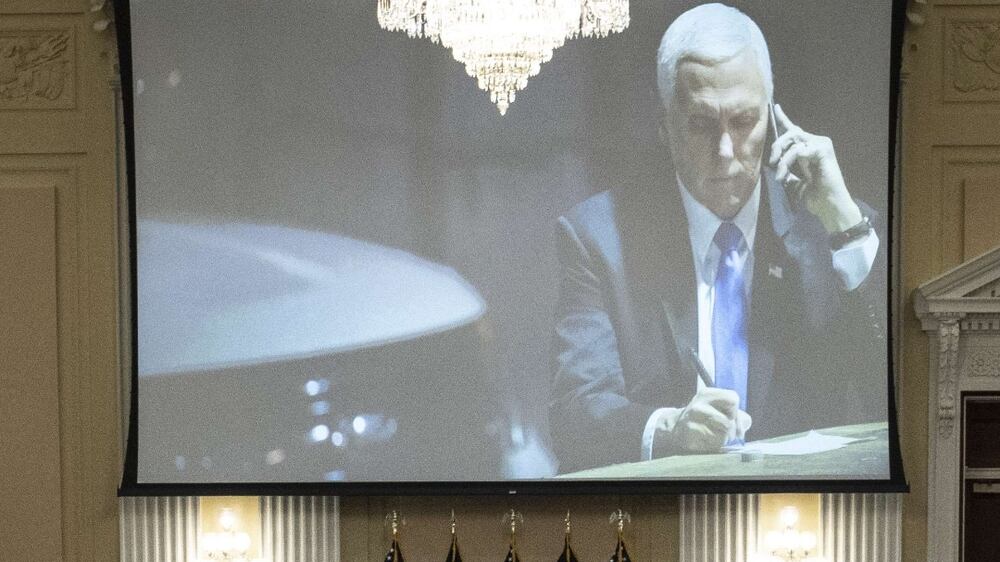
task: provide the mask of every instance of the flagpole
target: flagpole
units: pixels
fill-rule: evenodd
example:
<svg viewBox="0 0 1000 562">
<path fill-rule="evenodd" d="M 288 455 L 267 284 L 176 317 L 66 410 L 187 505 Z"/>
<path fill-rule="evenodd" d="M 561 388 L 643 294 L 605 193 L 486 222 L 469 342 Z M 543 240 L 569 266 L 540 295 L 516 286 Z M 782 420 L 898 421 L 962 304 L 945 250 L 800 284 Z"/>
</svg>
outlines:
<svg viewBox="0 0 1000 562">
<path fill-rule="evenodd" d="M 508 556 L 508 562 L 520 562 L 519 556 L 517 552 L 517 541 L 516 534 L 519 522 L 523 524 L 523 515 L 512 508 L 509 512 L 506 513 L 503 520 L 506 524 L 509 518 L 510 528 L 510 544 Z"/>
<path fill-rule="evenodd" d="M 404 562 L 403 556 L 399 542 L 400 527 L 406 523 L 398 510 L 393 510 L 384 517 L 383 530 L 386 525 L 390 525 L 391 531 L 391 543 L 390 548 L 385 557 L 385 562 Z"/>
<path fill-rule="evenodd" d="M 624 528 L 626 521 L 630 522 L 630 514 L 619 508 L 611 514 L 609 521 L 616 524 L 617 536 L 617 542 L 614 553 L 613 562 L 627 562 L 627 556 L 624 543 Z"/>
<path fill-rule="evenodd" d="M 454 561 L 457 551 L 457 541 L 456 528 L 457 524 L 454 509 L 451 509 L 451 517 L 450 524 L 452 540 L 451 543 L 451 547 L 450 558 Z"/>
<path fill-rule="evenodd" d="M 565 519 L 566 526 L 564 548 L 564 555 L 567 561 L 571 560 L 570 559 L 570 549 L 571 527 L 571 519 L 570 510 L 567 510 L 567 513 Z"/>
</svg>

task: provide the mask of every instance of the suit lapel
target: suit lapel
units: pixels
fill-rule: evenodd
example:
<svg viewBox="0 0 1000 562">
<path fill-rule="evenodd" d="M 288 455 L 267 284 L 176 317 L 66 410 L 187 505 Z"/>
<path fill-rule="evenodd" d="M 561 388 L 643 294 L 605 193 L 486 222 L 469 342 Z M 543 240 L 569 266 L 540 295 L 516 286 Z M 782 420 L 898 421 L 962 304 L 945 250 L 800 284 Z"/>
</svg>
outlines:
<svg viewBox="0 0 1000 562">
<path fill-rule="evenodd" d="M 757 439 L 775 434 L 775 425 L 781 416 L 774 416 L 779 409 L 777 402 L 786 383 L 775 379 L 779 376 L 775 358 L 779 346 L 795 344 L 783 340 L 789 336 L 782 328 L 788 317 L 797 313 L 795 290 L 797 275 L 797 266 L 790 258 L 779 233 L 787 232 L 790 221 L 784 202 L 783 193 L 776 193 L 770 176 L 765 173 L 754 251 L 754 267 L 750 316 L 748 328 L 750 355 L 748 390 L 749 413 L 755 421 L 749 438 Z"/>
<path fill-rule="evenodd" d="M 698 349 L 698 328 L 696 279 L 686 216 L 678 187 L 673 181 L 659 192 L 632 200 L 636 227 L 624 231 L 632 233 L 629 245 L 635 249 L 634 268 L 640 272 L 641 289 L 660 305 L 659 315 L 665 347 L 672 349 L 680 360 L 674 367 L 675 376 L 685 377 L 690 371 L 685 359 L 689 349 Z M 764 175 L 754 251 L 754 269 L 748 333 L 750 351 L 748 381 L 750 415 L 760 422 L 750 436 L 770 434 L 767 412 L 773 409 L 770 404 L 781 383 L 775 381 L 775 346 L 780 345 L 780 324 L 774 303 L 791 303 L 791 289 L 796 267 L 790 263 L 781 238 L 775 231 L 771 178 Z M 787 230 L 785 208 L 778 209 L 778 229 Z M 695 383 L 692 377 L 683 379 L 691 385 L 681 384 L 682 388 L 690 389 Z M 691 398 L 688 391 L 684 399 Z"/>
<path fill-rule="evenodd" d="M 661 345 L 672 347 L 680 358 L 686 357 L 687 349 L 697 348 L 697 308 L 695 274 L 688 232 L 687 219 L 676 183 L 672 181 L 665 185 L 660 185 L 657 190 L 628 198 L 630 225 L 623 230 L 627 233 L 626 260 L 635 275 L 638 293 L 646 295 L 656 310 L 647 311 L 657 317 L 663 338 Z"/>
<path fill-rule="evenodd" d="M 697 289 L 686 215 L 677 184 L 673 180 L 669 184 L 619 195 L 617 204 L 622 213 L 618 218 L 623 239 L 624 262 L 633 295 L 644 295 L 643 299 L 632 304 L 638 307 L 637 314 L 648 319 L 639 323 L 639 336 L 644 339 L 647 335 L 641 326 L 657 328 L 663 338 L 659 341 L 647 340 L 644 345 L 658 345 L 667 356 L 674 356 L 673 364 L 667 363 L 668 376 L 675 384 L 679 375 L 684 384 L 668 389 L 684 400 L 690 399 L 690 391 L 696 383 L 686 363 L 687 350 L 698 348 Z M 768 432 L 765 421 L 773 391 L 781 385 L 775 382 L 775 348 L 781 332 L 774 303 L 790 303 L 796 265 L 790 261 L 782 240 L 774 229 L 787 230 L 785 208 L 778 209 L 779 218 L 775 220 L 773 205 L 774 193 L 771 178 L 764 174 L 754 251 L 754 268 L 749 325 L 749 404 L 751 417 L 762 421 L 753 433 L 760 435 Z"/>
</svg>

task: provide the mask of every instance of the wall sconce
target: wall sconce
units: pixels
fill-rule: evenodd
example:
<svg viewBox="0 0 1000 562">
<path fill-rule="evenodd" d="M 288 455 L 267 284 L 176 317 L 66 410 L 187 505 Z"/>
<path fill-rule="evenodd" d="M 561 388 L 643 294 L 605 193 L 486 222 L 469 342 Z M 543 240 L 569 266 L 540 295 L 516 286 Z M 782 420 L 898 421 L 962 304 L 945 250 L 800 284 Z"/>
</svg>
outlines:
<svg viewBox="0 0 1000 562">
<path fill-rule="evenodd" d="M 243 562 L 250 562 L 249 553 L 251 546 L 251 539 L 248 533 L 236 530 L 238 521 L 235 512 L 232 508 L 223 508 L 220 513 L 218 523 L 222 531 L 205 533 L 201 534 L 201 539 L 203 555 L 210 561 Z"/>
<path fill-rule="evenodd" d="M 801 532 L 796 528 L 799 521 L 799 509 L 794 506 L 785 506 L 780 510 L 779 519 L 783 529 L 769 531 L 765 536 L 764 545 L 769 555 L 758 556 L 757 559 L 762 562 L 825 562 L 824 558 L 812 554 L 817 546 L 817 538 L 815 532 Z"/>
</svg>

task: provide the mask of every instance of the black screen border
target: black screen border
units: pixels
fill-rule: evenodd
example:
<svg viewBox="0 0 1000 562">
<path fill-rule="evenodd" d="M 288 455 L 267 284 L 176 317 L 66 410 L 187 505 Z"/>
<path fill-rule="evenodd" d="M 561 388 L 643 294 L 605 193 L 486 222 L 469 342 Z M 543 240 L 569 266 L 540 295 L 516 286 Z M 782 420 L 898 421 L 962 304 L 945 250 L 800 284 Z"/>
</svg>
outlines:
<svg viewBox="0 0 1000 562">
<path fill-rule="evenodd" d="M 899 161 L 900 75 L 907 0 L 892 0 L 890 64 L 887 229 L 887 339 L 887 400 L 890 474 L 888 479 L 681 480 L 653 479 L 616 480 L 608 479 L 578 480 L 436 481 L 362 482 L 158 483 L 138 482 L 138 315 L 137 280 L 135 145 L 130 8 L 129 0 L 113 0 L 118 48 L 128 201 L 128 245 L 130 289 L 130 386 L 128 430 L 122 478 L 118 493 L 120 497 L 169 496 L 347 495 L 356 496 L 489 495 L 499 496 L 524 495 L 592 495 L 605 494 L 644 495 L 782 493 L 908 493 L 899 439 L 896 397 L 896 369 L 894 337 L 895 260 L 896 209 L 897 165 Z"/>
</svg>

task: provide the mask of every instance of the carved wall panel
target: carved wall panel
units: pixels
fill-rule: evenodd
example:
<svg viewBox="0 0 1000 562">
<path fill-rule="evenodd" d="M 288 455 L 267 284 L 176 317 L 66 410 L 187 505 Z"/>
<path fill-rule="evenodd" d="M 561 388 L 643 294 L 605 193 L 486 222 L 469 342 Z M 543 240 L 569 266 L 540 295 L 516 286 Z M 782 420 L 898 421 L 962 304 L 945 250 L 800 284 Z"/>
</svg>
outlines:
<svg viewBox="0 0 1000 562">
<path fill-rule="evenodd" d="M 45 505 L 21 505 L 18 517 L 1 516 L 0 542 L 12 540 L 35 550 L 27 554 L 7 549 L 0 550 L 0 559 L 81 562 L 114 562 L 120 558 L 116 491 L 121 475 L 118 398 L 118 208 L 115 107 L 116 50 L 112 32 L 97 30 L 97 23 L 108 15 L 103 10 L 91 11 L 92 0 L 0 0 L 0 185 L 48 189 L 54 193 L 55 262 L 53 278 L 57 295 L 48 302 L 56 308 L 57 343 L 35 340 L 39 353 L 53 353 L 57 359 L 57 382 L 58 434 L 54 437 L 35 424 L 24 427 L 24 439 L 40 444 L 34 448 L 17 447 L 17 454 L 42 461 L 56 476 L 38 471 L 30 489 L 38 498 L 45 498 Z M 48 314 L 37 307 L 24 314 L 23 321 L 36 321 Z M 0 405 L 0 425 L 10 426 L 13 411 Z M 11 362 L 0 362 L 0 373 L 11 373 Z M 11 494 L 0 494 L 5 507 L 13 505 Z M 22 228 L 25 234 L 43 223 L 30 222 Z M 58 498 L 52 498 L 47 486 L 54 484 Z M 30 526 L 30 522 L 43 519 L 47 525 Z M 49 452 L 54 448 L 59 458 L 53 461 Z M 0 453 L 0 466 L 9 457 Z"/>
<path fill-rule="evenodd" d="M 75 35 L 72 28 L 29 30 L 0 29 L 0 110 L 47 109 L 72 109 L 76 107 L 76 70 Z"/>
<path fill-rule="evenodd" d="M 44 14 L 76 14 L 83 13 L 89 6 L 85 0 L 80 1 L 74 0 L 4 0 L 0 5 L 0 14 L 8 15 L 27 14 L 35 15 Z"/>
<path fill-rule="evenodd" d="M 0 557 L 48 559 L 58 559 L 62 547 L 59 454 L 59 407 L 55 265 L 56 260 L 55 179 L 42 173 L 27 177 L 20 174 L 7 174 L 0 168 L 0 306 L 0 435 L 3 446 L 4 475 L 0 480 L 0 516 L 4 529 L 0 534 Z M 40 543 L 35 537 L 46 536 Z"/>
<path fill-rule="evenodd" d="M 963 248 L 964 254 L 967 259 L 981 254 L 1000 244 L 1000 220 L 997 216 L 997 211 L 1000 207 L 1000 175 L 990 175 L 985 177 L 971 177 L 965 182 L 964 197 L 964 219 Z"/>
<path fill-rule="evenodd" d="M 984 347 L 973 350 L 971 350 L 965 360 L 966 365 L 965 370 L 966 376 L 973 377 L 987 377 L 1000 378 L 1000 347 Z"/>
<path fill-rule="evenodd" d="M 1000 200 L 1000 146 L 941 146 L 934 149 L 937 170 L 933 209 L 937 216 L 928 226 L 934 230 L 936 244 L 926 250 L 934 253 L 934 258 L 942 270 L 956 265 L 964 259 L 971 259 L 1000 243 L 1000 221 L 996 220 L 995 206 Z"/>
<path fill-rule="evenodd" d="M 963 321 L 961 328 L 964 335 L 960 370 L 963 377 L 974 379 L 1000 379 L 1000 318 L 992 317 L 970 317 Z"/>
<path fill-rule="evenodd" d="M 948 20 L 945 26 L 945 40 L 946 72 L 944 96 L 946 101 L 1000 101 L 1000 20 L 959 20 Z"/>
</svg>

